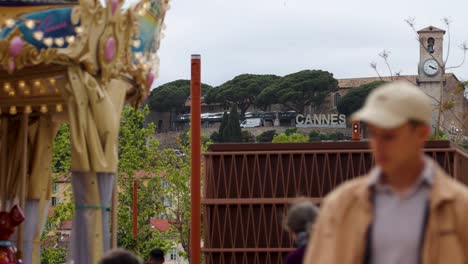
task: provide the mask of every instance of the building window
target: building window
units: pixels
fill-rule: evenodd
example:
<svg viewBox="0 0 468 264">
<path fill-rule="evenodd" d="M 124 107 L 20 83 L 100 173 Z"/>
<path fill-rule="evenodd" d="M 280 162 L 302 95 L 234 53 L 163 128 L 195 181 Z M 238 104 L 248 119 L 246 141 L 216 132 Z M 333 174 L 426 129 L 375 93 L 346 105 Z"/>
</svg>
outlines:
<svg viewBox="0 0 468 264">
<path fill-rule="evenodd" d="M 336 108 L 341 99 L 341 97 L 340 93 L 336 92 L 338 93 L 335 93 L 334 98 L 334 102 L 335 108 Z"/>
<path fill-rule="evenodd" d="M 164 197 L 163 200 L 163 205 L 166 207 L 171 207 L 171 197 Z"/>
<path fill-rule="evenodd" d="M 162 187 L 165 189 L 169 188 L 168 187 L 168 183 L 164 181 L 162 183 Z"/>
<path fill-rule="evenodd" d="M 56 197 L 52 197 L 51 201 L 51 205 L 54 206 L 56 206 L 58 203 L 58 198 Z"/>
<path fill-rule="evenodd" d="M 53 191 L 53 192 L 57 192 L 58 188 L 58 183 L 54 182 L 52 187 Z"/>
<path fill-rule="evenodd" d="M 170 254 L 170 260 L 177 260 L 178 255 L 177 248 L 175 247 L 173 247 Z"/>
</svg>

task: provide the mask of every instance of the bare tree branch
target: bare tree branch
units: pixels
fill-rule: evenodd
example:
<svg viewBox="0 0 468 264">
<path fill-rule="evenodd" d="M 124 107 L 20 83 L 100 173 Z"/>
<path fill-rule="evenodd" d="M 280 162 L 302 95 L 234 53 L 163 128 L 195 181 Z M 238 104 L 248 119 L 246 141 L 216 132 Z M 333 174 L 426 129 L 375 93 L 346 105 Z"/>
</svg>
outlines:
<svg viewBox="0 0 468 264">
<path fill-rule="evenodd" d="M 379 55 L 384 61 L 387 66 L 387 67 L 389 71 L 392 82 L 394 80 L 392 71 L 389 63 L 388 62 L 388 57 L 390 53 L 389 51 L 385 50 L 383 50 Z"/>
<path fill-rule="evenodd" d="M 443 20 L 446 26 L 448 38 L 448 44 L 446 57 L 444 62 L 444 66 L 448 60 L 450 54 L 451 42 L 451 37 L 450 24 L 451 22 L 448 17 L 444 17 Z"/>
<path fill-rule="evenodd" d="M 373 60 L 370 64 L 370 67 L 373 68 L 376 73 L 381 81 L 383 81 L 382 77 L 381 76 L 378 71 L 377 67 L 377 63 L 374 61 Z"/>
<path fill-rule="evenodd" d="M 454 66 L 446 67 L 446 69 L 450 69 L 457 68 L 461 67 L 464 63 L 466 58 L 466 54 L 468 49 L 468 45 L 466 41 L 464 41 L 460 46 L 460 47 L 463 51 L 463 56 L 462 60 L 460 64 Z"/>
</svg>

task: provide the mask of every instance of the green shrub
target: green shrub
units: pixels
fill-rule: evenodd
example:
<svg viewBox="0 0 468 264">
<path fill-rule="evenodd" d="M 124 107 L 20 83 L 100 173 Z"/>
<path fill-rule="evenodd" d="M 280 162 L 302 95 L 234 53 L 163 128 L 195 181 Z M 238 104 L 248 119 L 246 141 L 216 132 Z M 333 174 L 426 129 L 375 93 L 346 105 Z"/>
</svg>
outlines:
<svg viewBox="0 0 468 264">
<path fill-rule="evenodd" d="M 266 131 L 257 136 L 256 141 L 259 142 L 272 142 L 273 139 L 276 134 L 276 130 L 269 130 L 267 131 Z"/>
</svg>

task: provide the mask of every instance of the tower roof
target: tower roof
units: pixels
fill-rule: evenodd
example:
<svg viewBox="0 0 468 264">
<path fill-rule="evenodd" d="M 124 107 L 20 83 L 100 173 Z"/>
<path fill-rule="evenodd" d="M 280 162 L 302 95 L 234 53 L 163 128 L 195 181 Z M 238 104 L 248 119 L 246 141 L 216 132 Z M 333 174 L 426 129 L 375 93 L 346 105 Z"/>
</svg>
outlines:
<svg viewBox="0 0 468 264">
<path fill-rule="evenodd" d="M 440 32 L 444 34 L 445 34 L 446 31 L 436 27 L 432 26 L 428 26 L 428 27 L 422 29 L 416 32 L 419 34 L 422 33 L 429 33 Z"/>
</svg>

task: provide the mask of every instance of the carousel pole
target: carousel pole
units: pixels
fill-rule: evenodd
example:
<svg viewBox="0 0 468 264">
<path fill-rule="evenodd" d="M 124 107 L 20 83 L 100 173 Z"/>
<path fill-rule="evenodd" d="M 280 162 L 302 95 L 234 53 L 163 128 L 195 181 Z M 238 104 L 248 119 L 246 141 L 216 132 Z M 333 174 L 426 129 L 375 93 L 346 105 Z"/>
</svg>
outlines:
<svg viewBox="0 0 468 264">
<path fill-rule="evenodd" d="M 23 149 L 22 153 L 21 174 L 21 181 L 20 192 L 19 203 L 22 210 L 24 210 L 26 205 L 26 197 L 27 175 L 27 169 L 28 161 L 27 163 L 28 154 L 27 156 L 28 144 L 28 124 L 29 118 L 28 113 L 24 112 L 22 116 L 21 122 L 22 134 L 22 145 Z M 17 255 L 18 259 L 23 259 L 23 250 L 22 245 L 23 247 L 24 233 L 24 222 L 18 228 L 18 241 L 17 239 L 18 250 Z"/>
<path fill-rule="evenodd" d="M 1 127 L 1 140 L 2 140 L 1 144 L 0 153 L 1 153 L 0 160 L 0 185 L 1 189 L 0 198 L 1 202 L 0 206 L 0 210 L 8 210 L 7 205 L 7 180 L 8 146 L 8 142 L 7 138 L 8 134 L 8 119 L 2 116 L 2 122 L 0 123 Z"/>
<path fill-rule="evenodd" d="M 200 263 L 201 258 L 201 240 L 200 236 L 201 228 L 201 211 L 200 207 L 201 199 L 201 97 L 201 59 L 200 55 L 192 55 L 191 62 L 191 142 L 191 217 L 190 240 L 190 263 L 196 264 Z"/>
<path fill-rule="evenodd" d="M 118 200 L 118 192 L 117 194 L 118 186 L 117 175 L 116 173 L 114 186 L 112 196 L 111 223 L 111 248 L 117 248 L 117 227 L 118 229 L 117 222 L 117 216 L 118 210 L 117 212 Z"/>
</svg>

